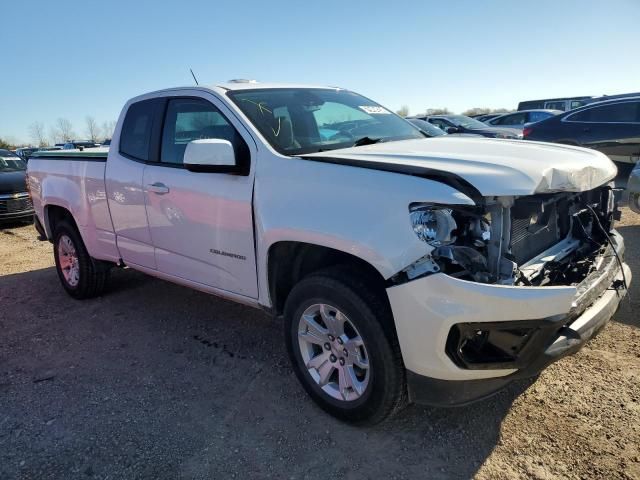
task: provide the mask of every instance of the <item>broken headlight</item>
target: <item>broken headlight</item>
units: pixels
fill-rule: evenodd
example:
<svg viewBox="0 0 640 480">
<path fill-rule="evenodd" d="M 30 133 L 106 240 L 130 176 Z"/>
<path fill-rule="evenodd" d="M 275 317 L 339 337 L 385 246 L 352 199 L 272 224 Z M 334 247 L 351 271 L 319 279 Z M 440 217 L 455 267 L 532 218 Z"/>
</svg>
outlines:
<svg viewBox="0 0 640 480">
<path fill-rule="evenodd" d="M 457 228 L 457 224 L 452 214 L 452 209 L 434 206 L 420 205 L 411 209 L 410 214 L 410 218 L 413 229 L 418 238 L 432 246 L 437 247 L 452 244 L 456 239 L 454 232 Z"/>
</svg>

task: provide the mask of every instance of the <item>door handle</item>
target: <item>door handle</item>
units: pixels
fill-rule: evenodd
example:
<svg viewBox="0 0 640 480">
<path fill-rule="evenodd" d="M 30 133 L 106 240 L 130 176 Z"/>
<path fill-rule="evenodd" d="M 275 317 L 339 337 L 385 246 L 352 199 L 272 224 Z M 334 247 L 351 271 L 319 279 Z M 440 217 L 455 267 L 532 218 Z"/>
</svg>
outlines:
<svg viewBox="0 0 640 480">
<path fill-rule="evenodd" d="M 587 133 L 591 131 L 591 127 L 585 127 L 581 130 L 586 133 Z"/>
<path fill-rule="evenodd" d="M 147 185 L 147 190 L 150 192 L 157 193 L 155 194 L 162 195 L 168 193 L 169 193 L 170 189 L 164 184 L 159 182 L 155 182 L 157 183 Z"/>
</svg>

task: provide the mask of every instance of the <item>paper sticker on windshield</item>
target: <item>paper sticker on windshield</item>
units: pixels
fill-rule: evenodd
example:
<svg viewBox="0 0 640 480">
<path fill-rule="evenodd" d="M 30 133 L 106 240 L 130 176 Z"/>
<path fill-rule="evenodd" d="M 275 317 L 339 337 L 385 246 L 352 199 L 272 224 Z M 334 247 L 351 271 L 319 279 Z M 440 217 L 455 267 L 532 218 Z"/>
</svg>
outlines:
<svg viewBox="0 0 640 480">
<path fill-rule="evenodd" d="M 380 106 L 359 106 L 359 108 L 368 114 L 390 114 L 391 112 Z"/>
</svg>

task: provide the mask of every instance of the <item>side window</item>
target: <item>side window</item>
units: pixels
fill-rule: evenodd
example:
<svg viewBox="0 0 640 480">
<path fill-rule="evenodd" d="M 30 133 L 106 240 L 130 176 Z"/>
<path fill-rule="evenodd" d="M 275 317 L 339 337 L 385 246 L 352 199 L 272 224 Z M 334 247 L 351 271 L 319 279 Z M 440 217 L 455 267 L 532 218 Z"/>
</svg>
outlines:
<svg viewBox="0 0 640 480">
<path fill-rule="evenodd" d="M 637 122 L 638 120 L 637 112 L 638 108 L 638 103 L 632 102 L 625 102 L 616 104 L 603 106 L 592 109 L 591 117 L 591 121 L 596 122 L 619 122 L 624 123 Z"/>
<path fill-rule="evenodd" d="M 626 102 L 594 107 L 572 115 L 567 118 L 568 121 L 585 122 L 612 123 L 625 123 L 640 122 L 640 102 Z"/>
<path fill-rule="evenodd" d="M 182 164 L 185 150 L 188 143 L 193 140 L 202 139 L 221 139 L 230 141 L 236 154 L 236 158 L 248 160 L 248 147 L 242 138 L 235 129 L 215 106 L 203 99 L 185 98 L 175 98 L 168 101 L 162 137 L 160 159 L 161 163 Z"/>
<path fill-rule="evenodd" d="M 517 113 L 515 114 L 506 116 L 496 120 L 494 123 L 496 125 L 523 125 L 526 121 L 526 113 Z"/>
<path fill-rule="evenodd" d="M 124 154 L 137 160 L 148 161 L 154 117 L 156 114 L 158 105 L 162 100 L 155 99 L 138 102 L 131 104 L 128 110 L 123 123 L 119 149 L 120 153 Z"/>
<path fill-rule="evenodd" d="M 573 122 L 586 122 L 590 121 L 591 115 L 593 109 L 586 109 L 571 115 L 565 117 L 566 121 Z"/>
<path fill-rule="evenodd" d="M 581 101 L 571 101 L 570 108 L 573 109 L 577 108 L 584 105 L 585 104 Z"/>
<path fill-rule="evenodd" d="M 435 125 L 441 129 L 446 132 L 446 130 L 450 125 L 442 119 L 435 118 L 433 119 L 429 119 L 429 122 Z"/>
<path fill-rule="evenodd" d="M 552 116 L 553 115 L 548 113 L 542 112 L 530 112 L 529 115 L 529 122 L 537 122 L 543 120 Z"/>
<path fill-rule="evenodd" d="M 563 111 L 566 110 L 566 102 L 564 101 L 556 101 L 554 102 L 546 102 L 544 108 L 548 109 L 561 110 Z"/>
</svg>

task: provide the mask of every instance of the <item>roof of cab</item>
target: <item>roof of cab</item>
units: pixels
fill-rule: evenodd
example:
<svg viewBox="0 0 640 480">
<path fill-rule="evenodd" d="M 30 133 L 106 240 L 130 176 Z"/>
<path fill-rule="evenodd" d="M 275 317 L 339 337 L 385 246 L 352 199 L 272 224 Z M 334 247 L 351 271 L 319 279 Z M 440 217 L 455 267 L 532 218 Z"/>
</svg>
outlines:
<svg viewBox="0 0 640 480">
<path fill-rule="evenodd" d="M 261 89 L 273 89 L 296 88 L 334 89 L 341 89 L 338 87 L 334 87 L 323 85 L 297 84 L 298 83 L 264 83 L 251 80 L 252 81 L 232 81 L 215 85 L 214 87 L 229 91 Z"/>
</svg>

